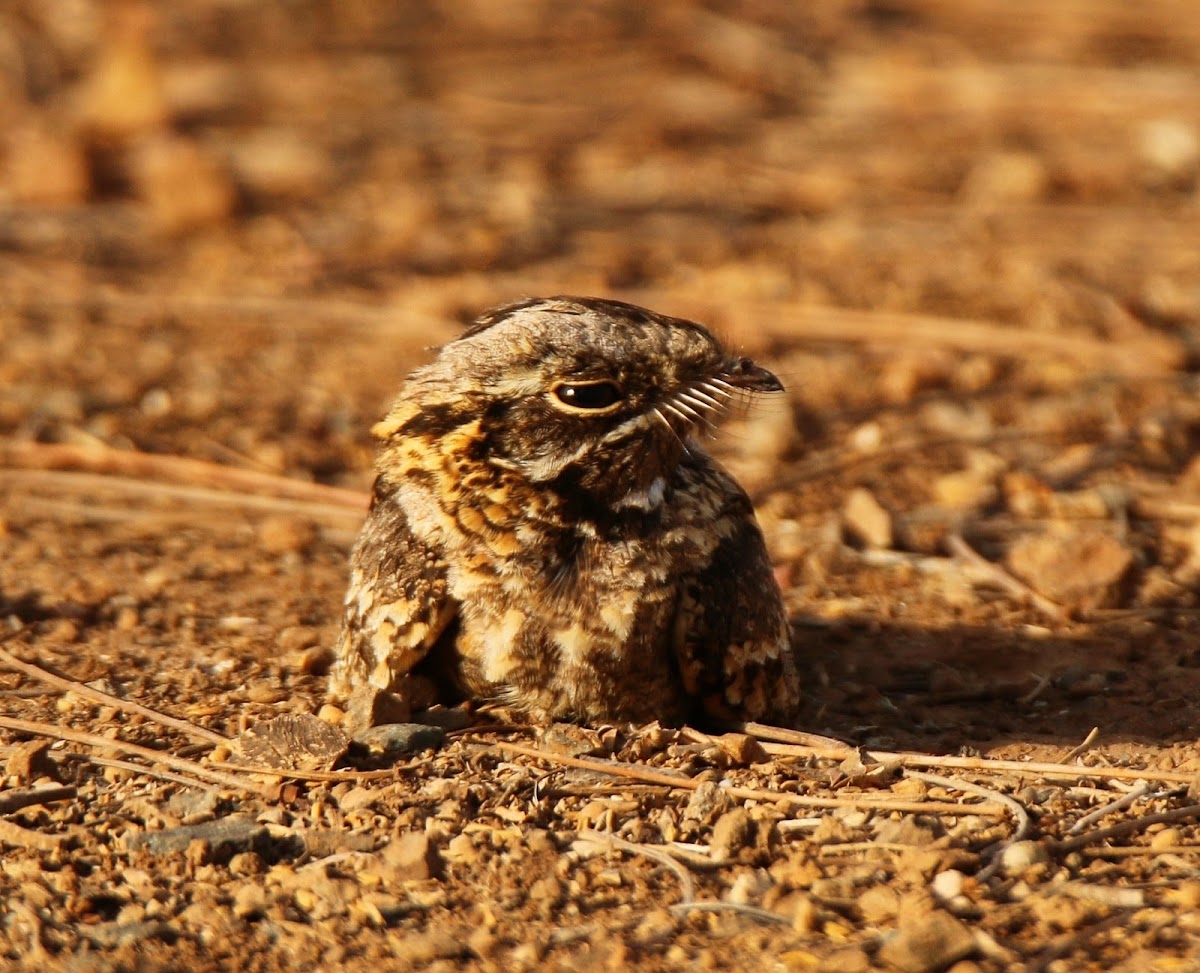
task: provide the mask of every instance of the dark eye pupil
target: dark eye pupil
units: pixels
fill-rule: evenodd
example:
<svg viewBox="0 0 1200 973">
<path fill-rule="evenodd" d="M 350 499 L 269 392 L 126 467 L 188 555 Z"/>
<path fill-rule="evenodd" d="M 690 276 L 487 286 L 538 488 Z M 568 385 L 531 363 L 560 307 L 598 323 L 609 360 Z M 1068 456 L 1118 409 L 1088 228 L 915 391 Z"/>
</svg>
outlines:
<svg viewBox="0 0 1200 973">
<path fill-rule="evenodd" d="M 599 409 L 606 408 L 618 401 L 622 397 L 617 385 L 607 382 L 564 384 L 557 387 L 554 392 L 560 400 L 566 404 L 583 409 Z"/>
</svg>

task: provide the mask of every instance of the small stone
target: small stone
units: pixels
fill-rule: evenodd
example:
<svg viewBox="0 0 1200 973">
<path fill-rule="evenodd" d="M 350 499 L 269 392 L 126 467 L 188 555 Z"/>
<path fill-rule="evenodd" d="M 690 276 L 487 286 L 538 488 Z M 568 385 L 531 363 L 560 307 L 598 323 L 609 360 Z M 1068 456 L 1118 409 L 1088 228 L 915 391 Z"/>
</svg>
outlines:
<svg viewBox="0 0 1200 973">
<path fill-rule="evenodd" d="M 150 854 L 171 854 L 186 851 L 193 841 L 204 842 L 211 846 L 214 855 L 220 852 L 228 854 L 246 851 L 252 851 L 269 843 L 269 833 L 266 827 L 247 817 L 231 816 L 216 821 L 133 835 L 129 840 L 130 850 L 144 850 Z"/>
<path fill-rule="evenodd" d="M 423 832 L 406 832 L 390 841 L 381 853 L 381 860 L 395 881 L 419 881 L 437 877 L 441 870 L 441 856 L 428 835 Z"/>
<path fill-rule="evenodd" d="M 380 797 L 378 790 L 362 786 L 355 786 L 345 793 L 338 800 L 338 806 L 346 814 L 368 807 Z"/>
<path fill-rule="evenodd" d="M 855 488 L 849 495 L 843 509 L 842 520 L 845 531 L 852 538 L 869 547 L 878 548 L 890 548 L 893 543 L 893 527 L 891 515 L 885 510 L 872 493 L 864 488 Z"/>
<path fill-rule="evenodd" d="M 1040 843 L 1030 840 L 1016 842 L 1004 848 L 1000 855 L 1000 870 L 1007 875 L 1017 875 L 1036 865 L 1050 861 L 1049 853 Z"/>
<path fill-rule="evenodd" d="M 918 915 L 906 915 L 902 917 L 896 934 L 884 942 L 878 953 L 879 958 L 907 973 L 938 973 L 974 951 L 975 941 L 970 929 L 962 922 L 940 910 Z"/>
<path fill-rule="evenodd" d="M 258 526 L 257 534 L 259 542 L 266 551 L 273 554 L 302 553 L 309 549 L 317 539 L 317 529 L 311 521 L 301 518 L 282 515 L 273 515 L 265 518 Z"/>
<path fill-rule="evenodd" d="M 678 920 L 665 909 L 657 909 L 648 913 L 633 931 L 632 938 L 639 945 L 646 946 L 664 942 L 674 934 L 678 925 Z"/>
<path fill-rule="evenodd" d="M 224 165 L 217 157 L 193 140 L 171 134 L 160 134 L 139 143 L 132 159 L 132 176 L 135 189 L 148 208 L 150 217 L 160 231 L 169 235 L 180 234 L 224 221 L 233 211 L 236 199 L 234 185 Z"/>
<path fill-rule="evenodd" d="M 734 860 L 741 850 L 754 842 L 756 829 L 754 823 L 746 809 L 738 806 L 722 814 L 715 825 L 710 843 L 710 852 L 713 860 L 721 862 Z"/>
<path fill-rule="evenodd" d="M 405 698 L 395 693 L 385 691 L 373 686 L 360 684 L 352 692 L 346 704 L 343 725 L 347 731 L 353 733 L 364 732 L 374 727 L 384 724 L 406 724 L 412 717 L 412 708 Z"/>
<path fill-rule="evenodd" d="M 45 740 L 36 739 L 18 744 L 14 746 L 5 764 L 5 775 L 18 778 L 22 783 L 29 783 L 43 777 L 58 779 L 59 768 L 50 755 L 50 742 Z"/>
<path fill-rule="evenodd" d="M 989 505 L 997 499 L 999 492 L 993 475 L 987 471 L 970 469 L 944 474 L 933 480 L 933 493 L 935 501 L 939 506 L 956 511 L 974 510 Z"/>
<path fill-rule="evenodd" d="M 1180 844 L 1183 839 L 1183 833 L 1177 828 L 1168 827 L 1154 834 L 1150 840 L 1150 848 L 1153 850 L 1168 850 Z"/>
<path fill-rule="evenodd" d="M 300 652 L 317 644 L 320 638 L 320 632 L 312 626 L 295 625 L 283 628 L 279 633 L 276 640 L 279 649 L 286 653 L 293 653 Z"/>
<path fill-rule="evenodd" d="M 818 969 L 824 973 L 866 973 L 871 967 L 870 959 L 867 953 L 860 949 L 853 948 L 838 950 L 830 954 L 820 961 Z"/>
<path fill-rule="evenodd" d="M 702 825 L 709 824 L 730 807 L 730 800 L 723 790 L 713 781 L 704 781 L 692 792 L 683 814 L 684 820 L 694 821 Z"/>
<path fill-rule="evenodd" d="M 232 907 L 235 916 L 242 919 L 250 919 L 262 916 L 266 911 L 268 902 L 266 892 L 262 886 L 254 882 L 250 882 L 240 886 L 234 895 Z"/>
<path fill-rule="evenodd" d="M 469 864 L 479 859 L 479 853 L 469 835 L 459 834 L 449 841 L 446 848 L 446 858 L 457 863 Z"/>
<path fill-rule="evenodd" d="M 209 790 L 187 788 L 171 795 L 167 802 L 167 810 L 188 826 L 213 819 L 220 802 L 219 795 Z"/>
<path fill-rule="evenodd" d="M 262 874 L 266 871 L 266 865 L 262 857 L 256 852 L 243 852 L 233 856 L 229 861 L 228 868 L 232 874 L 242 876 L 250 876 Z"/>
<path fill-rule="evenodd" d="M 286 769 L 328 769 L 346 752 L 350 738 L 340 729 L 308 713 L 282 715 L 248 727 L 238 738 L 237 743 L 247 763 L 261 763 L 273 768 Z"/>
<path fill-rule="evenodd" d="M 963 893 L 965 878 L 963 873 L 953 869 L 937 873 L 931 883 L 931 890 L 938 899 L 944 902 L 954 899 Z"/>
<path fill-rule="evenodd" d="M 900 910 L 900 897 L 895 890 L 884 885 L 873 885 L 861 893 L 858 899 L 858 907 L 863 920 L 872 924 L 878 924 L 890 921 L 896 918 Z"/>
<path fill-rule="evenodd" d="M 371 753 L 389 757 L 430 749 L 437 749 L 444 743 L 445 731 L 440 727 L 414 723 L 389 723 L 373 727 L 355 736 L 354 742 L 367 748 Z"/>
<path fill-rule="evenodd" d="M 79 140 L 65 133 L 46 128 L 38 120 L 26 124 L 14 125 L 6 134 L 3 152 L 5 163 L 0 176 L 7 184 L 13 201 L 24 205 L 52 207 L 78 205 L 84 203 L 91 187 L 85 151 Z"/>
<path fill-rule="evenodd" d="M 1084 528 L 1065 527 L 1047 533 L 1027 535 L 1014 543 L 1007 556 L 1008 568 L 1042 594 L 1065 607 L 1081 609 L 1118 607 L 1121 601 L 1122 587 L 1135 562 L 1134 553 L 1114 537 L 1100 531 Z"/>
</svg>

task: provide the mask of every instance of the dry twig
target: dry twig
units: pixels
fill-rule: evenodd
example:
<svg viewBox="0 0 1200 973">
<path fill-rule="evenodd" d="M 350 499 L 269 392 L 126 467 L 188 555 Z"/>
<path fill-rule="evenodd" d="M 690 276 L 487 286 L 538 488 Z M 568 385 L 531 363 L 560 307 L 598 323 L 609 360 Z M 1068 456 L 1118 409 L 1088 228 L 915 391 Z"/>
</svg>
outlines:
<svg viewBox="0 0 1200 973">
<path fill-rule="evenodd" d="M 585 828 L 578 831 L 579 839 L 647 858 L 657 862 L 667 868 L 678 878 L 681 888 L 681 901 L 686 904 L 695 900 L 695 884 L 691 875 L 681 862 L 664 850 L 653 846 L 631 842 L 611 834 Z"/>
<path fill-rule="evenodd" d="M 821 808 L 852 807 L 861 809 L 912 813 L 999 816 L 1006 812 L 1000 807 L 976 804 L 968 805 L 945 802 L 930 802 L 850 797 L 821 797 L 759 789 L 731 786 L 721 790 L 732 799 L 761 801 L 769 803 Z M 631 765 L 559 754 L 507 742 L 494 744 L 495 749 L 561 765 L 608 775 L 685 790 L 696 790 L 702 782 L 686 777 L 680 777 Z"/>
<path fill-rule="evenodd" d="M 1063 624 L 1069 621 L 1069 614 L 1066 609 L 1042 595 L 997 565 L 983 557 L 977 552 L 957 533 L 952 533 L 945 538 L 946 546 L 953 556 L 967 562 L 977 570 L 983 572 L 999 587 L 1019 600 L 1030 604 L 1055 624 Z"/>
<path fill-rule="evenodd" d="M 59 689 L 130 714 L 135 714 L 158 724 L 178 731 L 195 739 L 217 745 L 228 745 L 231 741 L 218 733 L 177 718 L 159 712 L 132 700 L 122 699 L 74 680 L 56 675 L 35 664 L 20 659 L 0 646 L 0 664 Z"/>
<path fill-rule="evenodd" d="M 6 814 L 27 807 L 73 799 L 77 794 L 77 788 L 69 785 L 63 786 L 52 786 L 9 792 L 0 794 L 0 814 Z"/>
<path fill-rule="evenodd" d="M 152 749 L 118 739 L 48 724 L 0 716 L 0 727 L 24 733 L 30 733 L 55 739 L 70 741 L 104 749 L 123 751 L 154 763 L 160 763 L 189 774 L 241 791 L 254 792 L 266 797 L 271 795 L 263 788 L 255 786 L 247 780 L 165 752 Z M 280 773 L 271 771 L 277 778 Z"/>
</svg>

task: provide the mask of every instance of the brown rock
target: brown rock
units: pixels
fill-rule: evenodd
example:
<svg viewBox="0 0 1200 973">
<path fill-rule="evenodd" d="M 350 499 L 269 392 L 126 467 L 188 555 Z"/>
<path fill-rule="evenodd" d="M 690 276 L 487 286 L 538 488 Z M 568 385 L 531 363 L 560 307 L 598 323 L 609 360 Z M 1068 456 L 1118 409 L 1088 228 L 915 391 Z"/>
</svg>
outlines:
<svg viewBox="0 0 1200 973">
<path fill-rule="evenodd" d="M 231 178 L 220 160 L 192 140 L 172 135 L 163 135 L 149 139 L 138 145 L 132 161 L 132 176 L 137 193 L 146 204 L 151 218 L 160 231 L 169 235 L 179 234 L 223 221 L 232 213 L 235 203 L 235 192 Z"/>
<path fill-rule="evenodd" d="M 314 543 L 317 537 L 316 526 L 310 521 L 301 518 L 279 515 L 265 518 L 258 526 L 258 539 L 263 548 L 271 554 L 302 553 Z"/>
<path fill-rule="evenodd" d="M 890 548 L 893 542 L 893 528 L 891 515 L 885 510 L 872 493 L 864 488 L 856 488 L 849 494 L 843 512 L 843 525 L 846 532 L 850 537 L 870 547 L 879 548 Z"/>
<path fill-rule="evenodd" d="M 756 832 L 754 823 L 746 809 L 739 806 L 721 815 L 713 829 L 710 845 L 712 858 L 716 861 L 728 861 L 736 858 L 741 849 L 754 843 Z"/>
<path fill-rule="evenodd" d="M 374 726 L 390 723 L 404 723 L 411 719 L 412 709 L 406 700 L 398 694 L 384 691 L 373 686 L 361 685 L 355 688 L 346 704 L 343 725 L 352 734 L 364 731 Z"/>
<path fill-rule="evenodd" d="M 390 870 L 392 878 L 397 881 L 419 881 L 437 877 L 441 871 L 441 857 L 437 848 L 424 832 L 407 832 L 392 840 L 383 850 L 381 856 L 384 865 Z"/>
<path fill-rule="evenodd" d="M 937 973 L 969 955 L 975 948 L 974 938 L 965 924 L 944 912 L 934 911 L 916 915 L 902 916 L 897 933 L 883 944 L 878 953 L 879 958 L 907 973 Z"/>
<path fill-rule="evenodd" d="M 264 722 L 252 725 L 239 736 L 237 743 L 247 762 L 265 764 L 270 767 L 294 769 L 327 769 L 344 754 L 349 744 L 349 737 L 339 728 L 331 725 L 311 714 L 285 714 Z"/>
<path fill-rule="evenodd" d="M 1068 608 L 1079 609 L 1118 607 L 1124 584 L 1134 563 L 1134 553 L 1115 538 L 1096 530 L 1071 526 L 1043 534 L 1029 535 L 1017 541 L 1008 553 L 1007 564 L 1012 571 L 1043 595 Z"/>
</svg>

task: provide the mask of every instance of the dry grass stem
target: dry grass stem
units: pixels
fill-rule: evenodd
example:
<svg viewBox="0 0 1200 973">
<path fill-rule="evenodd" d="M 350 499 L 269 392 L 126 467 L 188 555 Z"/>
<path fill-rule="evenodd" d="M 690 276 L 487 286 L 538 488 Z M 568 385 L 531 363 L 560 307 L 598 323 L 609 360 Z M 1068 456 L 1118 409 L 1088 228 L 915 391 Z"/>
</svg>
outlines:
<svg viewBox="0 0 1200 973">
<path fill-rule="evenodd" d="M 1031 605 L 1053 623 L 1061 625 L 1069 621 L 1069 613 L 1066 609 L 1040 594 L 999 566 L 983 557 L 977 552 L 957 533 L 952 533 L 945 538 L 946 547 L 953 556 L 969 564 L 978 571 L 983 572 L 1000 588 L 1018 600 Z"/>
<path fill-rule="evenodd" d="M 1144 781 L 1128 793 L 1117 799 L 1098 808 L 1077 820 L 1067 833 L 1071 835 L 1077 835 L 1108 814 L 1123 810 L 1150 795 L 1155 789 L 1152 783 L 1148 781 Z"/>
<path fill-rule="evenodd" d="M 66 785 L 64 786 L 50 786 L 4 793 L 0 793 L 0 814 L 6 814 L 27 807 L 73 799 L 77 794 L 77 787 Z"/>
<path fill-rule="evenodd" d="M 679 880 L 681 888 L 681 900 L 685 903 L 692 902 L 695 897 L 695 884 L 691 875 L 681 862 L 663 849 L 643 844 L 634 843 L 613 835 L 591 829 L 579 829 L 578 836 L 582 840 L 653 860 L 671 871 Z"/>
<path fill-rule="evenodd" d="M 734 913 L 766 923 L 784 925 L 792 925 L 792 920 L 784 915 L 751 905 L 723 901 L 707 900 L 699 900 L 676 904 L 669 907 L 670 913 L 681 917 L 693 912 Z"/>
<path fill-rule="evenodd" d="M 45 444 L 0 437 L 0 467 L 44 471 L 77 471 L 147 480 L 161 480 L 193 488 L 198 487 L 365 511 L 368 496 L 361 492 L 302 481 L 292 478 L 243 469 L 177 456 L 150 454 L 98 445 L 80 446 L 60 444 Z"/>
<path fill-rule="evenodd" d="M 0 716 L 0 727 L 24 733 L 28 733 L 109 750 L 118 750 L 140 757 L 153 763 L 159 763 L 191 775 L 241 791 L 257 793 L 267 796 L 266 790 L 243 779 L 176 756 L 167 752 L 159 751 L 117 739 L 54 725 Z M 275 776 L 279 776 L 278 772 L 272 772 Z"/>
<path fill-rule="evenodd" d="M 1006 812 L 1000 807 L 974 804 L 967 805 L 944 802 L 931 802 L 850 797 L 841 798 L 813 796 L 734 786 L 721 788 L 730 798 L 804 807 L 836 808 L 847 807 L 871 810 L 935 814 L 976 814 L 984 816 L 1000 816 Z M 700 786 L 701 781 L 685 777 L 679 777 L 635 766 L 548 752 L 511 743 L 496 743 L 495 749 L 560 765 L 647 783 L 661 784 L 675 789 L 694 790 Z"/>
<path fill-rule="evenodd" d="M 1028 762 L 998 759 L 869 750 L 862 752 L 864 756 L 882 763 L 891 763 L 908 768 L 940 768 L 1002 773 L 1016 773 L 1031 777 L 1077 778 L 1104 778 L 1189 784 L 1195 780 L 1195 774 L 1182 771 L 1162 770 L 1144 770 L 1122 767 L 1096 767 L 1032 761 Z M 821 748 L 799 745 L 761 742 L 764 751 L 770 755 L 803 758 L 817 757 L 842 760 L 849 754 L 845 751 L 829 751 Z"/>
<path fill-rule="evenodd" d="M 1175 822 L 1200 817 L 1200 804 L 1194 804 L 1168 811 L 1151 814 L 1125 821 L 1109 827 L 1077 835 L 1057 843 L 1055 847 L 1059 852 L 1066 853 L 1097 842 L 1142 831 L 1154 824 Z"/>
<path fill-rule="evenodd" d="M 55 675 L 37 665 L 20 659 L 0 646 L 0 664 L 56 688 L 107 706 L 111 706 L 122 712 L 137 715 L 163 726 L 176 730 L 192 738 L 216 745 L 225 745 L 231 742 L 228 738 L 208 729 L 154 710 L 132 700 L 122 699 L 74 680 Z"/>
</svg>

